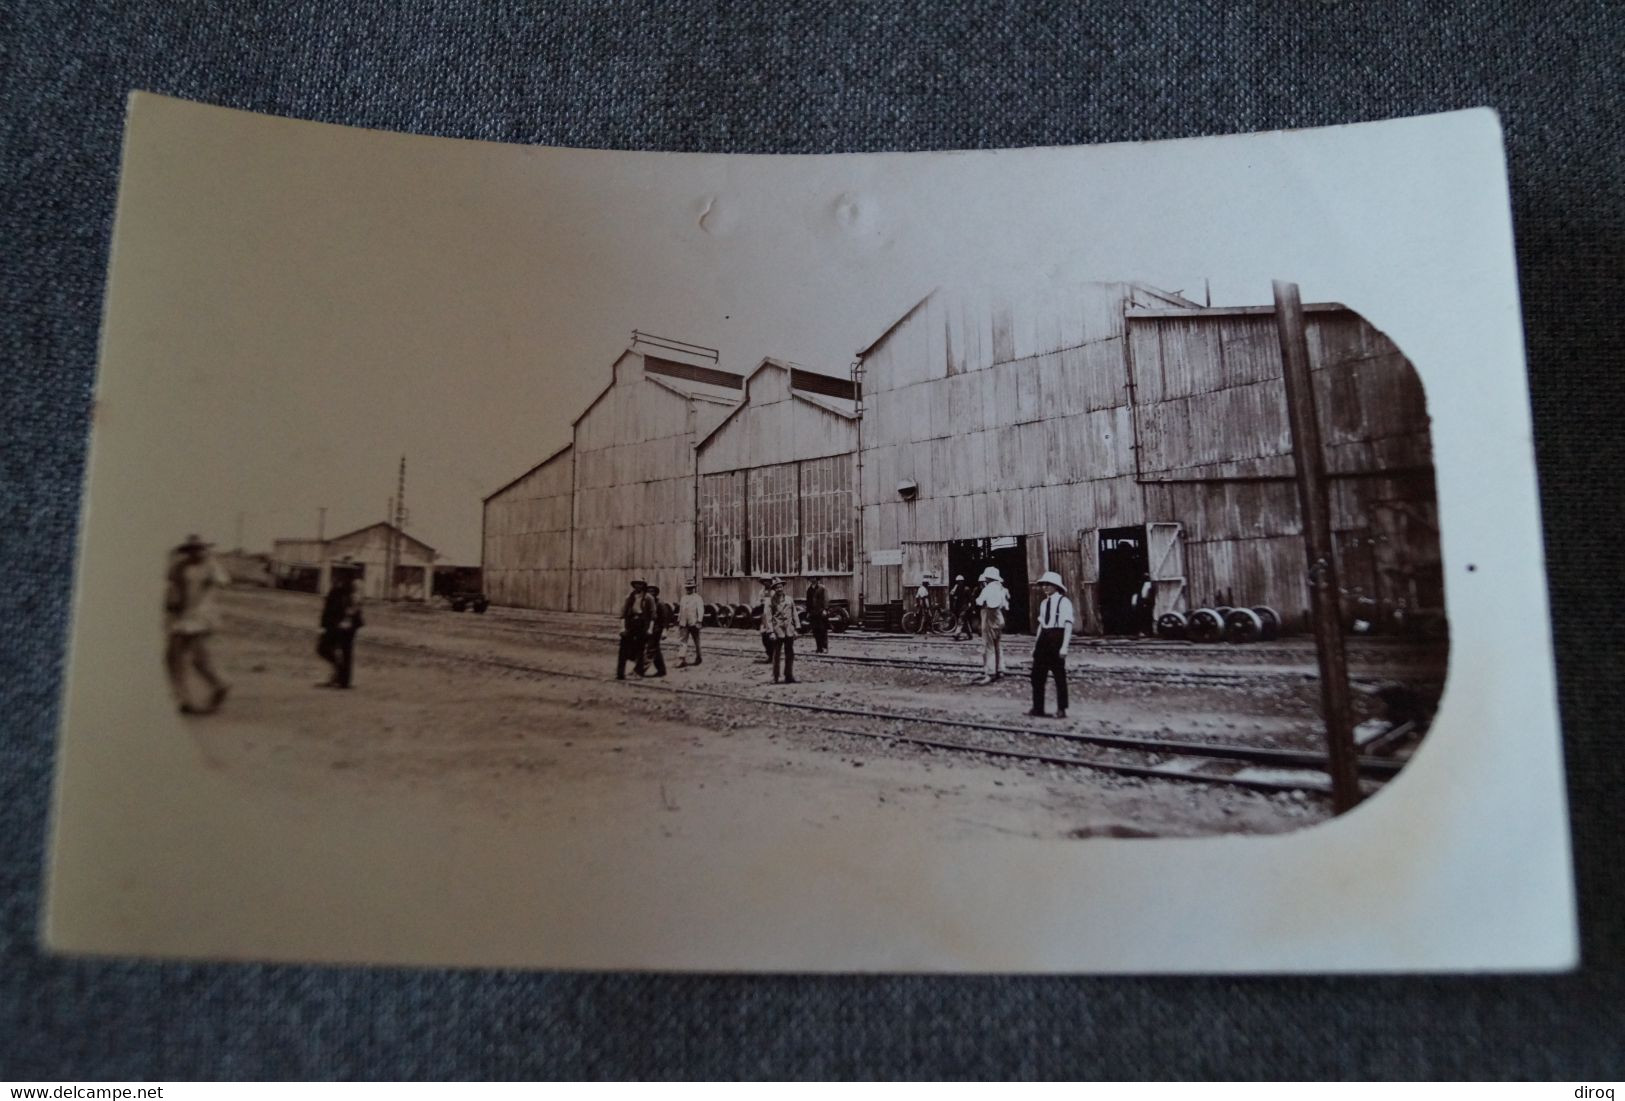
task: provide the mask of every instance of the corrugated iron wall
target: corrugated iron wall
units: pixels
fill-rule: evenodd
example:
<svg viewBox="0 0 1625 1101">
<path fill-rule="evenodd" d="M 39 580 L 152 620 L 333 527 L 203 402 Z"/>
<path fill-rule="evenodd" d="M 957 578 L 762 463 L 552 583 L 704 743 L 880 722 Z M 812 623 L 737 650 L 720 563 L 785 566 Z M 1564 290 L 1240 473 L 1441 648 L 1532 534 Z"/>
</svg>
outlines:
<svg viewBox="0 0 1625 1101">
<path fill-rule="evenodd" d="M 567 608 L 570 580 L 573 452 L 567 449 L 486 500 L 484 509 L 483 582 L 485 595 L 498 605 L 560 610 Z"/>
<path fill-rule="evenodd" d="M 958 539 L 1047 532 L 1050 563 L 1079 595 L 1086 626 L 1097 630 L 1098 530 L 1166 521 L 1182 524 L 1188 590 L 1198 602 L 1225 598 L 1273 605 L 1290 617 L 1306 615 L 1307 594 L 1278 342 L 1273 313 L 1170 308 L 1167 296 L 1131 284 L 1094 284 L 1066 292 L 1047 292 L 1012 305 L 989 296 L 929 296 L 864 355 L 862 542 L 866 552 Z M 1425 401 L 1417 374 L 1390 341 L 1350 310 L 1317 309 L 1308 313 L 1311 359 L 1334 489 L 1334 523 L 1350 559 L 1345 586 L 1416 603 L 1439 602 L 1437 524 Z M 873 603 L 896 599 L 918 582 L 901 565 L 864 563 L 862 588 Z M 897 489 L 908 482 L 917 487 L 911 500 Z"/>
<path fill-rule="evenodd" d="M 1273 313 L 1209 313 L 1131 318 L 1129 331 L 1147 519 L 1181 522 L 1190 598 L 1194 603 L 1267 603 L 1300 624 L 1307 619 L 1308 592 L 1277 332 Z M 1352 311 L 1322 308 L 1306 313 L 1311 366 L 1332 488 L 1333 521 L 1343 585 L 1355 594 L 1419 604 L 1441 604 L 1437 515 L 1425 397 L 1417 373 L 1393 343 Z"/>
<path fill-rule="evenodd" d="M 790 368 L 769 363 L 750 376 L 746 403 L 700 445 L 697 458 L 701 477 L 699 529 L 704 592 L 709 600 L 754 604 L 760 599 L 760 584 L 744 574 L 776 573 L 786 577 L 795 596 L 804 596 L 806 574 L 821 573 L 832 600 L 852 600 L 851 576 L 855 518 L 854 476 L 857 422 L 794 395 Z"/>
<path fill-rule="evenodd" d="M 1166 299 L 1122 282 L 1043 291 L 1015 302 L 989 295 L 933 294 L 863 357 L 865 411 L 862 500 L 865 549 L 883 551 L 906 544 L 1043 532 L 1048 534 L 1049 562 L 1075 588 L 1081 577 L 1080 528 L 1141 522 L 1141 497 L 1134 479 L 1133 440 L 1126 395 L 1125 311 L 1128 306 L 1166 306 Z M 866 599 L 879 602 L 896 599 L 919 581 L 902 566 L 864 564 Z M 917 497 L 906 501 L 896 490 L 904 480 L 917 484 Z"/>
<path fill-rule="evenodd" d="M 576 423 L 574 450 L 576 469 L 574 572 L 574 609 L 591 612 L 618 612 L 634 576 L 661 587 L 663 599 L 676 599 L 692 571 L 694 548 L 694 413 L 691 400 L 643 377 L 633 355 L 617 363 L 615 384 Z"/>
</svg>

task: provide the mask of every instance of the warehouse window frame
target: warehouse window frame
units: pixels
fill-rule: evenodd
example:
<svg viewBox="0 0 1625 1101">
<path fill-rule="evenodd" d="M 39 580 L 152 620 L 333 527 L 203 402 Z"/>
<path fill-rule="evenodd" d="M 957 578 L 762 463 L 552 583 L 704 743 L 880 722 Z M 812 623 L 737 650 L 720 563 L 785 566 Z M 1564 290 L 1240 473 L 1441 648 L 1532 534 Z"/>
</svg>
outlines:
<svg viewBox="0 0 1625 1101">
<path fill-rule="evenodd" d="M 700 499 L 701 547 L 701 568 L 704 576 L 710 578 L 729 578 L 750 576 L 750 557 L 744 469 L 702 475 Z"/>
<path fill-rule="evenodd" d="M 700 568 L 703 577 L 721 579 L 766 575 L 795 576 L 842 576 L 854 573 L 856 557 L 855 487 L 851 453 L 702 474 L 700 496 Z"/>
<path fill-rule="evenodd" d="M 800 462 L 792 461 L 749 468 L 746 472 L 745 495 L 745 522 L 748 549 L 746 567 L 754 572 L 778 576 L 793 576 L 799 571 L 801 558 L 801 495 Z"/>
</svg>

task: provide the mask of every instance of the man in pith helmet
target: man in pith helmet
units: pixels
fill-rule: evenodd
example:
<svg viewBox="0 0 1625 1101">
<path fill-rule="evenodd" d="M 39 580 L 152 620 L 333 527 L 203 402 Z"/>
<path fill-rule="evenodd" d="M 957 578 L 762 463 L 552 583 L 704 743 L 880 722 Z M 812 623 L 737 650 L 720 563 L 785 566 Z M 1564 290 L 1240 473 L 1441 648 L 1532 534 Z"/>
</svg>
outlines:
<svg viewBox="0 0 1625 1101">
<path fill-rule="evenodd" d="M 1067 717 L 1068 695 L 1065 666 L 1074 624 L 1074 610 L 1061 577 L 1055 571 L 1048 571 L 1037 581 L 1041 599 L 1038 610 L 1031 676 L 1033 704 L 1029 714 L 1038 717 L 1046 717 L 1045 702 L 1045 683 L 1047 678 L 1054 676 L 1057 707 L 1055 715 L 1060 718 Z"/>
<path fill-rule="evenodd" d="M 979 683 L 993 683 L 1002 677 L 1002 664 L 1000 646 L 1006 613 L 1009 608 L 1009 593 L 997 568 L 989 566 L 981 573 L 982 588 L 975 598 L 975 604 L 980 610 L 984 671 Z"/>
</svg>

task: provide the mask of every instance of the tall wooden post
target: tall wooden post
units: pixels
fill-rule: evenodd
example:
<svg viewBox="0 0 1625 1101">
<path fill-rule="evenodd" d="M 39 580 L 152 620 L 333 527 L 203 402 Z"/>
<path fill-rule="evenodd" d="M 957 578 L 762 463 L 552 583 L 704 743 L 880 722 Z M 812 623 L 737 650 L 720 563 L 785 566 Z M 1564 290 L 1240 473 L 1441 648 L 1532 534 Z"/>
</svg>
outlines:
<svg viewBox="0 0 1625 1101">
<path fill-rule="evenodd" d="M 1360 801 L 1357 758 L 1352 729 L 1352 712 L 1339 601 L 1340 591 L 1334 551 L 1328 488 L 1299 288 L 1294 282 L 1274 281 L 1273 290 L 1308 569 L 1312 622 L 1316 643 L 1335 812 L 1344 813 Z"/>
<path fill-rule="evenodd" d="M 378 598 L 386 601 L 391 599 L 391 579 L 393 575 L 393 557 L 396 548 L 393 536 L 388 529 L 393 523 L 396 510 L 396 498 L 388 497 L 386 503 L 386 525 L 384 555 Z"/>
<path fill-rule="evenodd" d="M 318 593 L 325 596 L 330 587 L 331 579 L 329 560 L 329 550 L 325 537 L 325 518 L 326 508 L 321 506 L 318 510 L 318 543 L 319 551 L 318 574 Z"/>
<path fill-rule="evenodd" d="M 406 474 L 406 459 L 403 454 L 399 467 L 397 495 L 394 500 L 394 515 L 391 522 L 391 530 L 388 534 L 390 542 L 390 565 L 386 580 L 388 587 L 388 599 L 392 600 L 401 599 L 398 576 L 403 550 L 402 537 L 406 514 L 404 497 Z"/>
</svg>

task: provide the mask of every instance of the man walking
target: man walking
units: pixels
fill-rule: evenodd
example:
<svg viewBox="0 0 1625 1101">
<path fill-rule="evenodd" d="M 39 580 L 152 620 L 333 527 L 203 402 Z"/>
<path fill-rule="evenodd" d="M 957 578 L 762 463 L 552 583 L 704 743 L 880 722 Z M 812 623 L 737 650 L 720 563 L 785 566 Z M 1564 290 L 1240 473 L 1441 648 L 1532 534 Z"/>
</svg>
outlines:
<svg viewBox="0 0 1625 1101">
<path fill-rule="evenodd" d="M 360 594 L 353 574 L 347 573 L 331 585 L 324 602 L 320 620 L 321 634 L 317 648 L 317 654 L 332 666 L 332 676 L 317 686 L 349 690 L 352 684 L 354 641 L 357 632 L 363 624 Z"/>
<path fill-rule="evenodd" d="M 827 653 L 829 624 L 828 615 L 828 595 L 819 575 L 812 575 L 806 594 L 806 608 L 809 626 L 815 642 L 815 652 L 820 654 Z"/>
<path fill-rule="evenodd" d="M 664 631 L 669 624 L 669 612 L 664 603 L 659 600 L 660 590 L 657 585 L 648 585 L 645 591 L 645 602 L 648 626 L 644 651 L 636 670 L 640 676 L 644 676 L 647 666 L 652 664 L 655 670 L 653 677 L 666 677 L 666 671 L 661 644 Z"/>
<path fill-rule="evenodd" d="M 782 658 L 783 683 L 796 683 L 793 673 L 794 643 L 797 633 L 796 615 L 794 603 L 785 590 L 785 582 L 779 578 L 774 578 L 772 596 L 764 606 L 764 624 L 771 623 L 772 631 L 772 659 L 774 682 L 779 684 Z"/>
<path fill-rule="evenodd" d="M 980 622 L 983 645 L 984 673 L 977 683 L 985 684 L 998 681 L 1002 675 L 1000 644 L 1006 613 L 1009 607 L 1009 595 L 998 569 L 990 566 L 984 569 L 980 579 L 984 585 L 974 601 L 980 612 Z"/>
<path fill-rule="evenodd" d="M 683 650 L 679 660 L 679 669 L 690 665 L 697 666 L 702 663 L 700 635 L 704 617 L 704 605 L 694 581 L 690 580 L 685 584 L 685 593 L 679 603 L 678 619 L 679 637 Z M 692 662 L 687 656 L 692 649 Z"/>
<path fill-rule="evenodd" d="M 649 623 L 645 581 L 636 579 L 631 582 L 631 589 L 623 604 L 621 616 L 622 626 L 616 676 L 617 680 L 625 680 L 625 667 L 630 660 L 634 665 L 634 672 L 641 676 L 644 668 L 644 654 Z"/>
<path fill-rule="evenodd" d="M 191 535 L 172 551 L 166 577 L 165 615 L 167 639 L 165 661 L 172 690 L 181 714 L 196 715 L 213 713 L 224 701 L 231 687 L 215 672 L 209 650 L 209 641 L 219 622 L 216 593 L 230 582 L 229 576 L 209 553 L 209 546 L 196 535 Z M 189 666 L 210 686 L 209 702 L 201 707 L 192 704 L 186 682 Z"/>
<path fill-rule="evenodd" d="M 1074 609 L 1059 575 L 1051 570 L 1045 573 L 1038 582 L 1042 598 L 1038 611 L 1037 628 L 1031 673 L 1033 704 L 1029 714 L 1036 717 L 1045 717 L 1045 681 L 1052 675 L 1055 682 L 1057 708 L 1055 715 L 1060 718 L 1067 717 L 1068 697 L 1065 664 L 1074 625 Z"/>
</svg>

